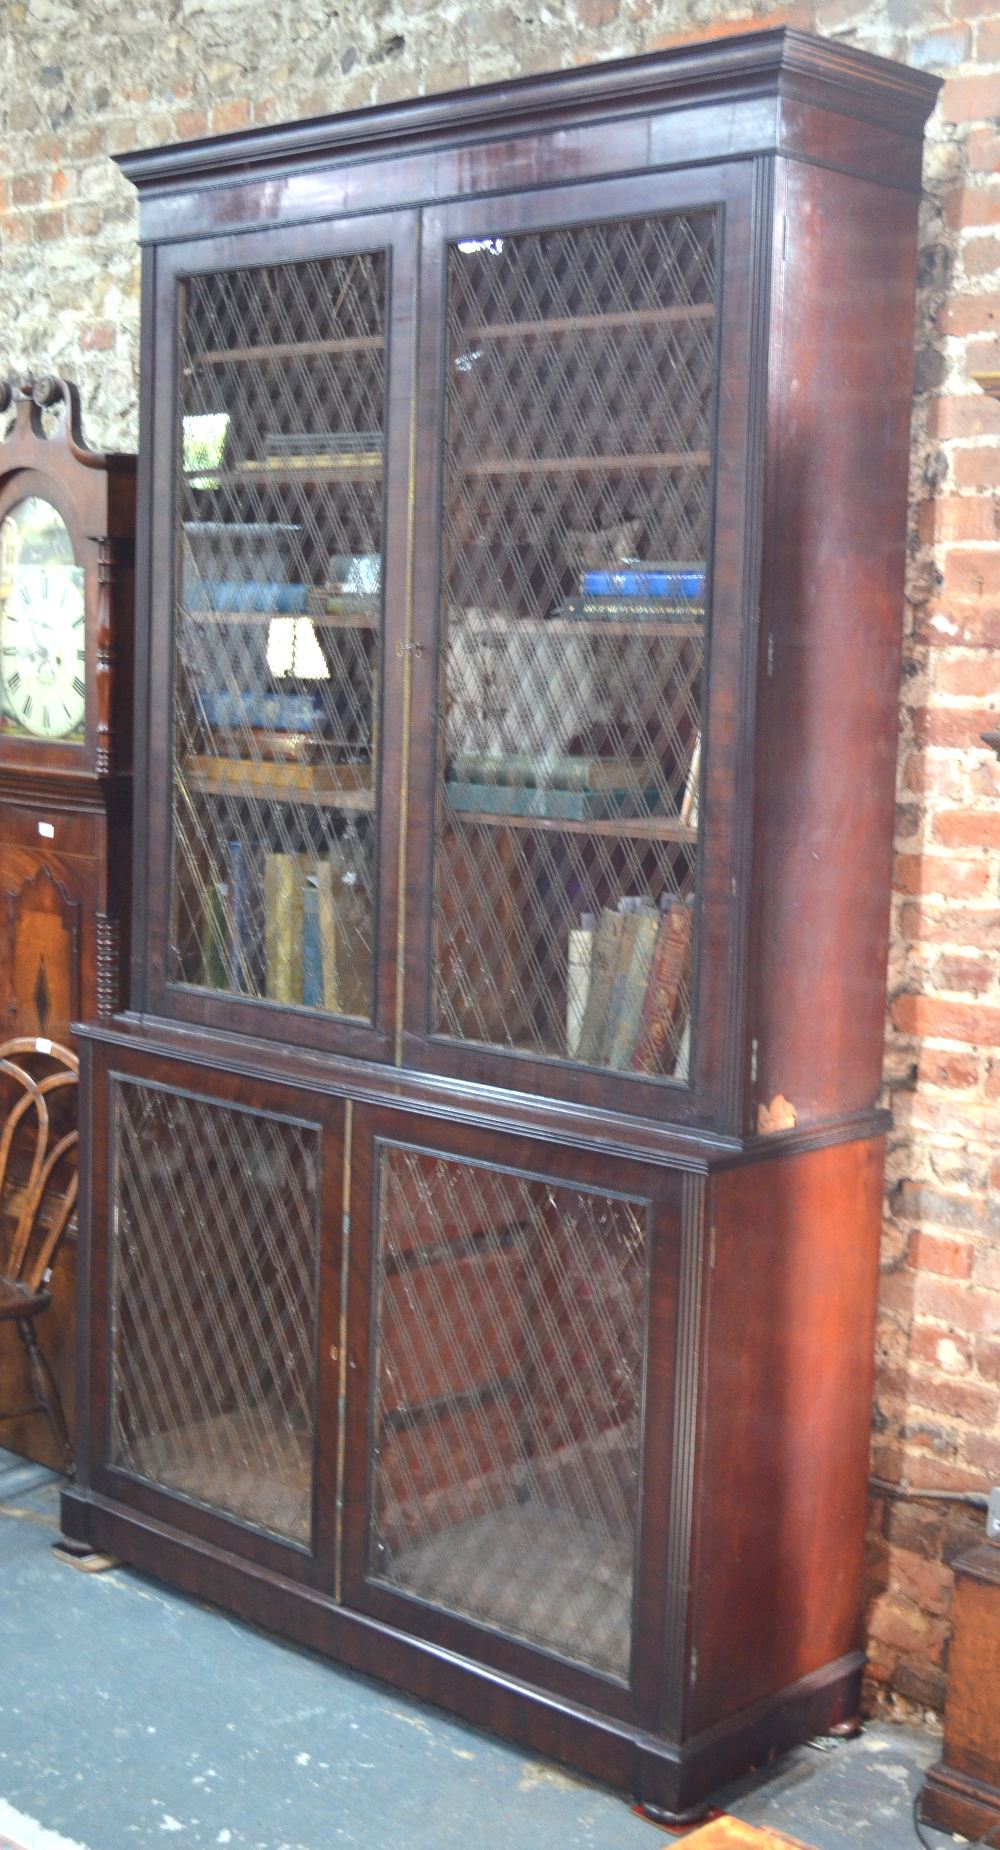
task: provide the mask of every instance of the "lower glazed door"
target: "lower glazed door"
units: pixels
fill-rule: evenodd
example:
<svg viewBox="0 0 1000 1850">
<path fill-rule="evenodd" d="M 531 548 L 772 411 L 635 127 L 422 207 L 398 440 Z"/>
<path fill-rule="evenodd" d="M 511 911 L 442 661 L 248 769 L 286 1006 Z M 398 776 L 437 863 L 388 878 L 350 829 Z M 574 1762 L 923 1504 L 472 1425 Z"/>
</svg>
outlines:
<svg viewBox="0 0 1000 1850">
<path fill-rule="evenodd" d="M 95 1169 L 91 1205 L 91 1317 L 105 1335 L 92 1345 L 94 1379 L 91 1486 L 97 1493 L 286 1576 L 332 1590 L 335 1579 L 343 1105 L 232 1075 L 136 1055 L 98 1052 L 93 1089 Z"/>
<path fill-rule="evenodd" d="M 654 1722 L 663 1655 L 674 1369 L 683 1178 L 650 1166 L 570 1151 L 514 1135 L 436 1124 L 390 1110 L 356 1109 L 352 1145 L 345 1601 L 384 1621 L 494 1669 L 625 1719 Z"/>
</svg>

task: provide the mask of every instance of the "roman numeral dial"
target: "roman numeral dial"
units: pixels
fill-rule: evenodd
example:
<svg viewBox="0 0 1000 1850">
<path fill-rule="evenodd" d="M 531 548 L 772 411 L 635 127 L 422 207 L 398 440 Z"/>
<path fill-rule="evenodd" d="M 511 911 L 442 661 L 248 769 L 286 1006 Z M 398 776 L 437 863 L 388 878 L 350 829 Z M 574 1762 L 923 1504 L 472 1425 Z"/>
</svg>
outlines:
<svg viewBox="0 0 1000 1850">
<path fill-rule="evenodd" d="M 18 503 L 0 526 L 0 731 L 52 740 L 82 739 L 86 705 L 84 572 L 75 560 L 68 530 L 54 506 L 37 496 Z"/>
</svg>

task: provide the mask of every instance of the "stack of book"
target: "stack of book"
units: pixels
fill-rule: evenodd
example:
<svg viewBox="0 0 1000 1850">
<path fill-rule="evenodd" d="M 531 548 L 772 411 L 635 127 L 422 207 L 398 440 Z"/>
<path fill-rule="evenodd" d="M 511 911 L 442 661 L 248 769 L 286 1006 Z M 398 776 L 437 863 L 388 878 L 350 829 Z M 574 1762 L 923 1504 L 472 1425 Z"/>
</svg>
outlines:
<svg viewBox="0 0 1000 1850">
<path fill-rule="evenodd" d="M 581 820 L 658 813 L 664 792 L 664 772 L 658 761 L 533 754 L 460 752 L 451 759 L 446 770 L 445 801 L 452 811 L 499 815 L 536 816 L 542 819 Z"/>
<path fill-rule="evenodd" d="M 656 565 L 630 565 L 620 569 L 601 571 L 585 571 L 582 575 L 581 596 L 564 603 L 557 615 L 591 621 L 627 618 L 632 621 L 694 621 L 703 619 L 705 608 L 706 570 L 704 564 L 665 563 Z"/>
<path fill-rule="evenodd" d="M 370 1007 L 371 961 L 369 908 L 360 887 L 358 873 L 345 859 L 317 858 L 306 854 L 249 850 L 240 840 L 227 842 L 227 880 L 211 882 L 205 892 L 202 931 L 202 980 L 205 987 L 267 998 L 349 1016 L 366 1016 Z"/>
<path fill-rule="evenodd" d="M 643 898 L 624 898 L 616 911 L 605 907 L 595 928 L 589 915 L 570 938 L 568 1052 L 582 1063 L 641 1073 L 662 1075 L 676 1073 L 686 1021 L 692 942 L 693 913 L 685 903 L 674 898 L 659 908 Z"/>
<path fill-rule="evenodd" d="M 348 432 L 267 432 L 264 438 L 264 454 L 261 458 L 244 460 L 239 466 L 239 472 L 245 474 L 278 473 L 300 470 L 304 472 L 345 470 L 378 472 L 381 468 L 383 453 L 383 434 L 381 430 L 361 430 Z"/>
</svg>

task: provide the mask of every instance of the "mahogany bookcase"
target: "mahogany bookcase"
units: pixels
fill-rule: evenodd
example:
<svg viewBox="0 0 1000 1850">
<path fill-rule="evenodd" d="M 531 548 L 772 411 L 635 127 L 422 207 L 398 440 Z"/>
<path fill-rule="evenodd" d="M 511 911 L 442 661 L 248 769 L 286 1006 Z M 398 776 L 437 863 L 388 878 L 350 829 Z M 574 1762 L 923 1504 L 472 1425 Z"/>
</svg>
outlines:
<svg viewBox="0 0 1000 1850">
<path fill-rule="evenodd" d="M 142 199 L 143 287 L 135 920 L 130 1011 L 83 1034 L 86 1131 L 77 1480 L 63 1497 L 66 1533 L 636 1794 L 655 1815 L 680 1815 L 733 1773 L 856 1713 L 862 1658 L 860 1597 L 884 1130 L 879 1112 L 922 129 L 938 86 L 923 74 L 787 29 L 121 158 Z"/>
</svg>

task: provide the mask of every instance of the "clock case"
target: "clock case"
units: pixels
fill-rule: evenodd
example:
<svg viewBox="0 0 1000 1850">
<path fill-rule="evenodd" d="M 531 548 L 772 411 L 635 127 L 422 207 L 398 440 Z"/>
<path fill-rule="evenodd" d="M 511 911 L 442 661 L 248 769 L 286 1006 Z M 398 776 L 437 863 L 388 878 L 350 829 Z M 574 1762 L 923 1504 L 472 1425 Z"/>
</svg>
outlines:
<svg viewBox="0 0 1000 1850">
<path fill-rule="evenodd" d="M 14 410 L 7 434 L 0 438 L 0 524 L 22 500 L 35 496 L 50 502 L 67 526 L 77 564 L 84 569 L 85 739 L 77 743 L 0 734 L 0 1039 L 33 1034 L 75 1047 L 71 1023 L 111 1016 L 122 1003 L 120 946 L 128 941 L 131 872 L 132 630 L 134 583 L 135 457 L 91 450 L 83 437 L 78 388 L 64 379 L 46 378 L 13 384 L 0 380 L 0 417 Z M 53 1310 L 46 1317 L 39 1336 L 56 1375 L 72 1430 L 75 1254 L 71 1236 L 53 1279 Z M 3 1425 L 3 1444 L 60 1467 L 44 1421 L 30 1418 Z M 30 1403 L 17 1344 L 0 1347 L 0 1408 Z"/>
</svg>

